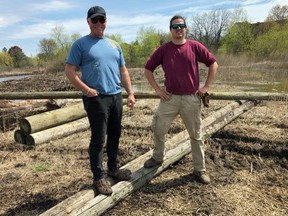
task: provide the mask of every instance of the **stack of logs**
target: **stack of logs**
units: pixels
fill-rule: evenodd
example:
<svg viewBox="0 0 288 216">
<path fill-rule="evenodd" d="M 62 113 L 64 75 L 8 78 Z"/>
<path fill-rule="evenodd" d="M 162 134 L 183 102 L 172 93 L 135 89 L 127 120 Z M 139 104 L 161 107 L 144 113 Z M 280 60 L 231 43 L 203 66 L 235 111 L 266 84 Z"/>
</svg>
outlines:
<svg viewBox="0 0 288 216">
<path fill-rule="evenodd" d="M 29 145 L 34 145 L 43 143 L 63 137 L 81 131 L 85 130 L 89 128 L 89 124 L 82 102 L 76 104 L 62 108 L 38 114 L 34 115 L 21 119 L 20 118 L 19 125 L 20 129 L 15 130 L 14 134 L 14 138 L 16 142 Z"/>
</svg>

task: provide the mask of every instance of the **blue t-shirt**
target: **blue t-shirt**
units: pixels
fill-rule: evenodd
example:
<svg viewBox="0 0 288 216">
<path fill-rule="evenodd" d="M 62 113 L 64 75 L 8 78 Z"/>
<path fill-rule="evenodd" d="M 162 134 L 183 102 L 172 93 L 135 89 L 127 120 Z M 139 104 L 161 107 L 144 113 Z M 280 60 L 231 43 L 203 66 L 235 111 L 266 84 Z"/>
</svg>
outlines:
<svg viewBox="0 0 288 216">
<path fill-rule="evenodd" d="M 116 94 L 121 92 L 121 83 L 120 68 L 124 66 L 125 62 L 122 51 L 120 45 L 116 42 L 110 39 L 106 38 L 98 38 L 88 35 L 87 35 L 79 39 L 74 42 L 70 50 L 67 58 L 66 63 L 80 67 L 82 75 L 81 76 L 82 81 L 90 87 L 97 90 L 101 94 L 107 95 L 111 95 Z"/>
</svg>

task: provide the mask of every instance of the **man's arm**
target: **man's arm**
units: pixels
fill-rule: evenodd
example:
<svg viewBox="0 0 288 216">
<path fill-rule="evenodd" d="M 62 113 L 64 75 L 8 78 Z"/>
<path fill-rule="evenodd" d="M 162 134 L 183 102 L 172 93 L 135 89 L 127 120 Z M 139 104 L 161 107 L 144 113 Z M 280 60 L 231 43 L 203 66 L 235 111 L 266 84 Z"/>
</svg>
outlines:
<svg viewBox="0 0 288 216">
<path fill-rule="evenodd" d="M 87 96 L 97 96 L 98 94 L 98 92 L 97 91 L 93 89 L 88 86 L 82 81 L 77 73 L 77 69 L 79 69 L 74 65 L 66 64 L 65 67 L 65 72 L 67 77 L 70 81 L 74 87 L 81 91 Z"/>
<path fill-rule="evenodd" d="M 134 108 L 135 100 L 134 94 L 132 90 L 132 86 L 131 81 L 128 70 L 127 69 L 125 65 L 124 66 L 120 68 L 121 80 L 121 82 L 126 91 L 128 95 L 127 102 L 127 106 L 131 108 L 132 109 Z"/>
<path fill-rule="evenodd" d="M 199 89 L 197 93 L 202 96 L 203 95 L 209 91 L 209 89 L 213 82 L 215 78 L 217 72 L 218 66 L 217 62 L 215 61 L 214 63 L 209 66 L 207 79 L 206 80 L 204 86 L 200 88 Z"/>
<path fill-rule="evenodd" d="M 161 89 L 155 79 L 153 72 L 147 69 L 146 70 L 145 68 L 144 73 L 148 81 L 152 87 L 155 91 L 158 96 L 162 99 L 166 101 L 170 100 L 171 96 L 172 95 L 165 90 L 167 89 Z"/>
</svg>

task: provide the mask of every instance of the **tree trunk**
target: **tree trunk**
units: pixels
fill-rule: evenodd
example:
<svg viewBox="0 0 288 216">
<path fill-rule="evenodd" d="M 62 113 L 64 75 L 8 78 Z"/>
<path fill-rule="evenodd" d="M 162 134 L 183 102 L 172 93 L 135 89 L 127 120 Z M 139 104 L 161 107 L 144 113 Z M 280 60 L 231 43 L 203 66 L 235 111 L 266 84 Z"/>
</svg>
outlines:
<svg viewBox="0 0 288 216">
<path fill-rule="evenodd" d="M 177 161 L 187 154 L 191 152 L 190 139 L 186 130 L 178 134 L 165 143 L 167 149 L 163 163 L 160 167 L 156 167 L 147 169 L 143 167 L 143 163 L 151 156 L 152 150 L 144 154 L 132 161 L 122 167 L 132 171 L 132 179 L 128 181 L 123 181 L 116 183 L 110 178 L 109 179 L 112 185 L 113 193 L 111 196 L 99 195 L 95 196 L 93 189 L 91 187 L 79 192 L 40 215 L 50 215 L 101 215 L 107 210 L 116 205 L 120 201 L 133 192 L 144 185 L 154 177 L 162 172 L 173 163 Z M 202 131 L 204 135 L 204 139 L 208 139 L 207 138 L 246 111 L 253 107 L 254 103 L 246 101 L 244 102 L 234 102 L 215 112 L 210 116 L 203 120 L 202 125 Z"/>
</svg>

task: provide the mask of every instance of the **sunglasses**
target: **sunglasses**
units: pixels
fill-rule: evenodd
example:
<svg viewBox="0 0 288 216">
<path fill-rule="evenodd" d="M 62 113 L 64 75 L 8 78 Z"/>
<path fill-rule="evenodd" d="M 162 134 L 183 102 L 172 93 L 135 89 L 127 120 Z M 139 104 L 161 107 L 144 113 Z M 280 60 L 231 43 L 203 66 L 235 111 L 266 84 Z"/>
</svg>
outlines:
<svg viewBox="0 0 288 216">
<path fill-rule="evenodd" d="M 103 17 L 94 17 L 96 18 L 91 18 L 91 22 L 94 24 L 97 24 L 98 22 L 98 21 L 102 24 L 106 22 L 106 19 Z"/>
<path fill-rule="evenodd" d="M 181 29 L 186 28 L 186 24 L 172 24 L 171 27 L 173 29 L 178 29 L 179 26 Z"/>
</svg>

